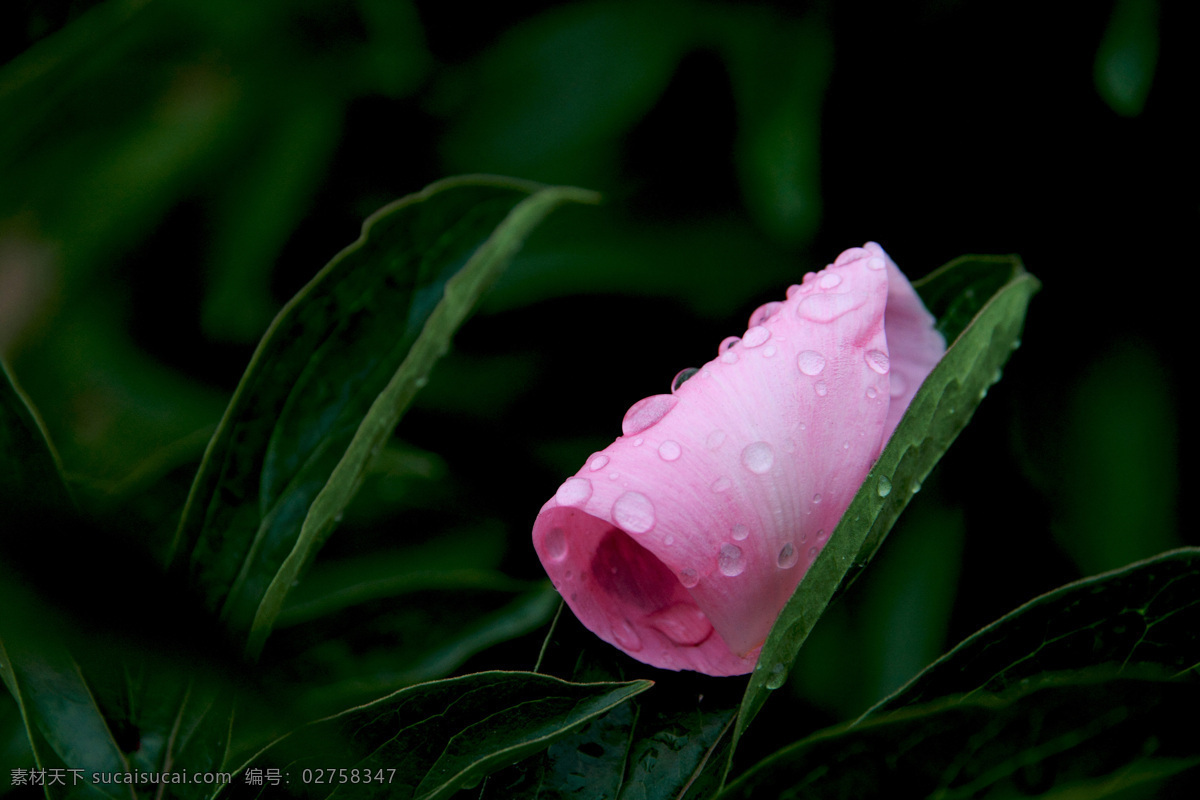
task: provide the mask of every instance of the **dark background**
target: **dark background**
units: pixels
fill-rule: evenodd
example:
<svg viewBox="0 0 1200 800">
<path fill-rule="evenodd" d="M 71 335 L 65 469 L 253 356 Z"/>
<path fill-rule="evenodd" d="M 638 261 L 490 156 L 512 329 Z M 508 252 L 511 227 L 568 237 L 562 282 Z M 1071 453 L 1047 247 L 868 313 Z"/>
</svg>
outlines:
<svg viewBox="0 0 1200 800">
<path fill-rule="evenodd" d="M 723 336 L 740 333 L 750 312 L 848 247 L 878 240 L 912 279 L 963 253 L 1018 253 L 1044 286 L 1031 306 L 1022 348 L 895 530 L 876 563 L 820 624 L 789 687 L 835 720 L 864 708 L 954 643 L 1011 608 L 1062 583 L 1198 540 L 1182 522 L 1187 443 L 1194 440 L 1186 377 L 1193 369 L 1198 169 L 1195 142 L 1195 29 L 1183 3 L 1121 2 L 507 3 L 160 0 L 143 4 L 22 0 L 0 10 L 0 351 L 41 411 L 80 497 L 100 514 L 121 508 L 122 526 L 156 552 L 211 430 L 273 313 L 330 258 L 356 237 L 362 218 L 383 204 L 449 174 L 488 172 L 602 190 L 603 207 L 562 209 L 532 238 L 398 429 L 396 447 L 412 467 L 377 476 L 320 558 L 334 561 L 466 529 L 485 532 L 495 566 L 521 579 L 541 576 L 528 536 L 537 508 L 588 454 L 611 441 L 629 404 L 664 390 L 677 370 L 710 360 Z M 532 659 L 540 634 L 513 645 Z"/>
</svg>

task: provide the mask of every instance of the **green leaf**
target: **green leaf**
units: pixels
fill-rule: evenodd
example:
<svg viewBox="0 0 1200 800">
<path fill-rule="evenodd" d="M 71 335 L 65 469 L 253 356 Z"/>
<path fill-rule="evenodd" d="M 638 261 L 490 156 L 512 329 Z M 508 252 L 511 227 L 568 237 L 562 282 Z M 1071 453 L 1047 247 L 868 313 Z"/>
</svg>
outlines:
<svg viewBox="0 0 1200 800">
<path fill-rule="evenodd" d="M 371 461 L 481 295 L 545 215 L 566 201 L 594 202 L 593 193 L 487 177 L 449 178 L 382 209 L 365 222 L 362 237 L 332 260 L 281 312 L 263 339 L 213 439 L 190 494 L 173 550 L 177 567 L 183 568 L 235 635 L 248 635 L 248 653 L 259 652 L 289 589 L 349 502 Z"/>
<path fill-rule="evenodd" d="M 15 626 L 5 624 L 0 643 L 0 674 L 19 707 L 38 768 L 56 772 L 64 778 L 63 783 L 47 787 L 47 797 L 89 797 L 134 798 L 133 786 L 119 784 L 89 784 L 92 773 L 124 773 L 129 771 L 128 762 L 115 740 L 78 666 L 56 638 L 49 634 L 13 630 Z"/>
<path fill-rule="evenodd" d="M 1095 58 L 1094 69 L 1094 80 L 1097 91 L 1112 110 L 1121 116 L 1134 117 L 1140 114 L 1145 104 L 1153 80 L 1159 49 L 1159 5 L 1157 0 L 1117 0 Z"/>
<path fill-rule="evenodd" d="M 619 706 L 579 731 L 556 742 L 543 754 L 490 777 L 485 797 L 507 800 L 533 800 L 546 797 L 551 787 L 555 798 L 634 800 L 673 800 L 680 797 L 708 797 L 715 791 L 721 774 L 704 772 L 709 763 L 719 764 L 720 744 L 729 742 L 728 735 L 736 710 L 729 706 L 722 708 L 690 698 L 691 708 L 663 708 L 664 698 L 659 694 Z"/>
<path fill-rule="evenodd" d="M 6 364 L 0 359 L 0 477 L 0 514 L 7 515 L 10 503 L 49 508 L 71 507 L 73 502 L 62 478 L 57 457 L 36 412 L 11 375 Z"/>
<path fill-rule="evenodd" d="M 826 729 L 770 756 L 729 786 L 720 799 L 761 798 L 895 797 L 899 786 L 904 797 L 944 799 L 1003 796 L 1101 797 L 1120 789 L 1174 774 L 1200 763 L 1200 733 L 1194 725 L 1179 723 L 1200 713 L 1200 685 L 1167 681 L 1118 679 L 1026 686 L 1001 694 L 948 699 L 875 717 L 857 725 Z"/>
<path fill-rule="evenodd" d="M 866 565 L 925 476 L 962 430 L 1018 342 L 1027 306 L 1039 284 L 1014 257 L 966 256 L 949 263 L 915 285 L 951 346 L 924 383 L 826 545 L 771 629 L 744 697 L 734 735 L 734 746 L 774 688 L 781 687 L 801 645 L 837 591 L 844 586 Z"/>
<path fill-rule="evenodd" d="M 1177 676 L 1200 667 L 1200 548 L 1187 548 L 1166 553 L 1119 570 L 1072 583 L 1030 601 L 963 641 L 890 697 L 868 711 L 864 718 L 945 695 L 1004 691 L 1044 672 L 1063 672 L 1107 664 L 1117 670 L 1158 668 Z"/>
<path fill-rule="evenodd" d="M 542 750 L 580 726 L 600 716 L 654 685 L 648 681 L 578 684 L 532 673 L 486 672 L 406 688 L 380 700 L 310 725 L 277 743 L 253 762 L 286 763 L 293 789 L 299 787 L 310 797 L 367 797 L 385 790 L 389 797 L 428 800 L 445 797 L 482 779 L 489 772 Z M 350 770 L 369 771 L 373 782 L 349 783 Z M 329 774 L 331 766 L 346 767 L 347 778 Z M 323 786 L 310 778 L 318 773 L 324 774 Z"/>
<path fill-rule="evenodd" d="M 264 654 L 264 666 L 270 671 L 272 683 L 281 681 L 308 688 L 296 702 L 310 719 L 377 698 L 405 686 L 445 677 L 473 655 L 492 646 L 529 633 L 549 621 L 561 600 L 548 582 L 520 582 L 491 571 L 461 570 L 401 575 L 371 582 L 358 582 L 301 605 L 290 605 L 280 617 L 279 626 Z"/>
</svg>

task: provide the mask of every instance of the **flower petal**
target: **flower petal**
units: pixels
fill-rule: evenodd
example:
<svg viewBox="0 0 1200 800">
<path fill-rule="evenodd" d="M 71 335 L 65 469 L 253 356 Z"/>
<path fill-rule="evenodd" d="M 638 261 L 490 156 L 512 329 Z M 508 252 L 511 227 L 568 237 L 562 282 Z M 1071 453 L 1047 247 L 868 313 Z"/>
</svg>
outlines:
<svg viewBox="0 0 1200 800">
<path fill-rule="evenodd" d="M 751 317 L 751 327 L 740 337 L 725 340 L 716 358 L 669 394 L 637 402 L 625 416 L 624 434 L 564 483 L 538 516 L 533 531 L 534 545 L 554 584 L 581 621 L 593 632 L 643 662 L 667 669 L 690 669 L 718 676 L 750 672 L 775 617 L 823 547 L 919 385 L 945 349 L 929 315 L 908 282 L 876 243 L 844 252 L 833 265 L 789 289 L 787 302 L 765 304 Z"/>
</svg>

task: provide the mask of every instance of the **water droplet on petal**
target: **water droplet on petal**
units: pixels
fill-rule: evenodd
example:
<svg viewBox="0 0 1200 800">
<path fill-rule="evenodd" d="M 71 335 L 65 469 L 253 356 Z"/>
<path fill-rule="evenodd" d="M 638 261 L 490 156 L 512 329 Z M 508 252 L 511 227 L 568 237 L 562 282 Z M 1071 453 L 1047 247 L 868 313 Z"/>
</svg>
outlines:
<svg viewBox="0 0 1200 800">
<path fill-rule="evenodd" d="M 681 456 L 682 450 L 681 446 L 675 441 L 668 440 L 662 443 L 657 450 L 662 459 L 669 462 L 677 460 Z"/>
<path fill-rule="evenodd" d="M 786 291 L 786 296 L 788 300 L 793 299 L 796 294 L 802 289 L 802 285 L 794 284 L 788 287 Z"/>
<path fill-rule="evenodd" d="M 672 395 L 656 395 L 645 398 L 634 404 L 627 412 L 622 421 L 622 430 L 624 435 L 633 435 L 644 431 L 657 423 L 672 410 L 679 400 Z"/>
<path fill-rule="evenodd" d="M 761 352 L 764 358 L 768 358 L 772 357 L 777 353 L 777 349 L 776 345 L 772 343 L 767 345 Z"/>
<path fill-rule="evenodd" d="M 710 487 L 713 492 L 719 493 L 724 492 L 730 488 L 732 484 L 728 477 L 720 477 L 713 482 Z"/>
<path fill-rule="evenodd" d="M 818 543 L 823 543 L 827 537 L 827 532 L 823 529 L 819 529 L 816 538 Z"/>
<path fill-rule="evenodd" d="M 721 354 L 721 362 L 728 364 L 734 364 L 739 360 L 738 353 L 731 350 Z"/>
<path fill-rule="evenodd" d="M 722 430 L 714 430 L 706 437 L 706 447 L 709 449 L 716 449 L 726 440 L 726 433 Z"/>
<path fill-rule="evenodd" d="M 877 493 L 880 498 L 885 497 L 890 494 L 892 487 L 890 479 L 885 476 L 880 476 L 877 487 Z"/>
<path fill-rule="evenodd" d="M 676 393 L 684 383 L 699 372 L 699 368 L 685 368 L 676 375 L 671 384 L 671 389 L 672 393 Z"/>
<path fill-rule="evenodd" d="M 826 396 L 828 391 L 828 387 L 824 381 L 819 381 L 815 384 L 814 389 L 818 396 Z"/>
<path fill-rule="evenodd" d="M 690 569 L 684 569 L 679 574 L 679 579 L 682 585 L 686 588 L 694 588 L 699 582 L 699 576 L 696 570 Z"/>
<path fill-rule="evenodd" d="M 590 471 L 598 471 L 606 466 L 609 462 L 609 457 L 604 454 L 599 454 L 594 457 L 589 464 Z"/>
<path fill-rule="evenodd" d="M 752 313 L 749 322 L 750 327 L 762 325 L 765 321 L 777 313 L 784 303 L 777 301 L 771 301 L 761 306 Z"/>
<path fill-rule="evenodd" d="M 900 372 L 890 374 L 889 382 L 890 380 L 889 392 L 890 396 L 894 398 L 905 394 L 907 387 L 906 381 Z"/>
<path fill-rule="evenodd" d="M 555 527 L 545 536 L 544 545 L 547 557 L 551 560 L 557 562 L 561 561 L 567 556 L 568 548 L 565 532 L 562 528 Z"/>
<path fill-rule="evenodd" d="M 771 336 L 771 331 L 762 325 L 749 328 L 742 339 L 743 345 L 747 348 L 754 348 L 760 346 L 766 342 Z"/>
<path fill-rule="evenodd" d="M 842 278 L 838 273 L 827 272 L 822 274 L 818 282 L 818 286 L 823 289 L 830 289 L 834 288 L 842 283 Z"/>
<path fill-rule="evenodd" d="M 884 269 L 886 265 L 883 259 L 878 257 L 871 257 L 867 262 L 867 268 L 871 270 L 880 270 Z"/>
<path fill-rule="evenodd" d="M 739 523 L 733 526 L 731 530 L 731 535 L 734 540 L 741 541 L 746 539 L 749 534 L 749 530 L 747 526 Z"/>
<path fill-rule="evenodd" d="M 573 477 L 566 480 L 558 489 L 555 496 L 559 505 L 577 507 L 582 505 L 590 498 L 593 489 L 590 481 L 585 478 Z"/>
<path fill-rule="evenodd" d="M 639 651 L 643 648 L 643 644 L 639 635 L 628 620 L 623 620 L 614 626 L 612 631 L 614 639 L 619 646 L 624 650 L 628 652 L 635 652 Z"/>
<path fill-rule="evenodd" d="M 724 576 L 733 577 L 739 575 L 745 570 L 746 564 L 741 547 L 727 543 L 721 546 L 718 561 L 718 569 Z"/>
<path fill-rule="evenodd" d="M 815 376 L 821 373 L 825 367 L 826 361 L 825 357 L 819 352 L 811 350 L 807 350 L 800 353 L 797 358 L 798 365 L 802 373 L 811 376 Z"/>
<path fill-rule="evenodd" d="M 786 543 L 781 549 L 777 558 L 777 564 L 780 569 L 788 569 L 794 566 L 798 561 L 799 556 L 792 543 Z"/>
<path fill-rule="evenodd" d="M 815 294 L 805 298 L 797 307 L 798 313 L 801 317 L 817 322 L 830 322 L 842 316 L 863 306 L 868 300 L 868 294 L 861 292 L 843 293 Z"/>
<path fill-rule="evenodd" d="M 633 440 L 632 445 L 634 447 L 640 447 L 644 442 L 644 438 L 639 436 Z"/>
<path fill-rule="evenodd" d="M 867 398 L 873 399 L 877 397 L 877 390 L 873 387 L 868 387 L 866 391 Z"/>
<path fill-rule="evenodd" d="M 890 368 L 890 362 L 888 354 L 878 350 L 870 350 L 865 353 L 865 360 L 867 364 L 872 370 L 881 375 L 887 374 Z"/>
<path fill-rule="evenodd" d="M 705 641 L 713 631 L 712 624 L 699 608 L 689 603 L 677 603 L 660 610 L 648 616 L 646 622 L 677 644 L 684 646 L 695 646 Z"/>
<path fill-rule="evenodd" d="M 821 494 L 815 493 L 812 500 L 813 504 L 820 504 L 822 500 Z"/>
<path fill-rule="evenodd" d="M 808 560 L 811 561 L 817 557 L 817 553 L 822 552 L 813 546 L 808 549 Z"/>
<path fill-rule="evenodd" d="M 613 519 L 616 524 L 627 532 L 637 534 L 646 532 L 652 529 L 656 522 L 654 507 L 650 499 L 639 492 L 630 491 L 621 495 L 614 503 L 612 510 Z"/>
<path fill-rule="evenodd" d="M 748 445 L 743 449 L 741 456 L 743 465 L 750 471 L 757 474 L 764 474 L 770 470 L 773 464 L 774 458 L 773 448 L 766 442 L 759 441 Z"/>
<path fill-rule="evenodd" d="M 740 342 L 740 337 L 734 336 L 729 336 L 722 340 L 718 348 L 718 352 L 722 354 L 726 352 L 739 342 Z"/>
<path fill-rule="evenodd" d="M 614 471 L 608 474 L 609 479 L 614 481 L 618 479 L 621 473 Z"/>
<path fill-rule="evenodd" d="M 766 688 L 773 691 L 782 687 L 786 681 L 787 677 L 787 671 L 783 664 L 779 663 L 774 665 L 767 677 L 765 683 Z"/>
</svg>

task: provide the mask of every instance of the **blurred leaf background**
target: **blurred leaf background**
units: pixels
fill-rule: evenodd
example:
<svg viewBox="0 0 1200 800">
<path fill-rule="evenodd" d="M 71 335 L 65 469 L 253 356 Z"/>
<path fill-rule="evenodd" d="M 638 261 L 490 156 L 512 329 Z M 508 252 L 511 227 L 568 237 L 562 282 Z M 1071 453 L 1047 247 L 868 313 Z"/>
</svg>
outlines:
<svg viewBox="0 0 1200 800">
<path fill-rule="evenodd" d="M 161 558 L 206 441 L 271 316 L 387 202 L 452 173 L 486 172 L 602 190 L 604 206 L 562 209 L 539 229 L 454 344 L 282 618 L 263 660 L 310 664 L 300 707 L 314 709 L 461 668 L 488 647 L 487 666 L 531 669 L 552 604 L 528 536 L 537 508 L 586 456 L 615 437 L 627 406 L 666 387 L 677 370 L 706 362 L 753 310 L 847 247 L 877 239 L 913 279 L 964 252 L 1019 253 L 1046 287 L 1033 303 L 1023 348 L 865 574 L 816 628 L 786 688 L 816 727 L 859 713 L 963 637 L 1040 592 L 1198 538 L 1181 524 L 1186 455 L 1195 432 L 1183 379 L 1195 361 L 1187 331 L 1195 290 L 1198 169 L 1194 136 L 1183 112 L 1196 101 L 1186 3 L 1122 0 L 1057 8 L 1020 0 L 774 3 L 589 1 L 474 4 L 369 0 L 19 0 L 0 12 L 0 351 L 40 411 L 80 500 L 130 547 Z M 0 768 L 26 763 L 14 705 L 0 697 Z M 313 615 L 322 604 L 358 622 L 337 639 Z M 453 632 L 451 644 L 412 637 L 430 624 Z M 493 615 L 473 627 L 471 607 Z"/>
</svg>

